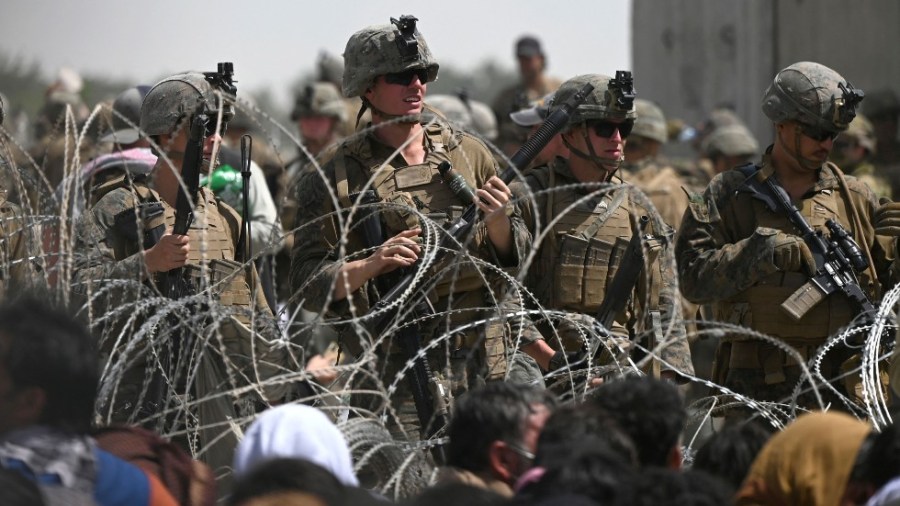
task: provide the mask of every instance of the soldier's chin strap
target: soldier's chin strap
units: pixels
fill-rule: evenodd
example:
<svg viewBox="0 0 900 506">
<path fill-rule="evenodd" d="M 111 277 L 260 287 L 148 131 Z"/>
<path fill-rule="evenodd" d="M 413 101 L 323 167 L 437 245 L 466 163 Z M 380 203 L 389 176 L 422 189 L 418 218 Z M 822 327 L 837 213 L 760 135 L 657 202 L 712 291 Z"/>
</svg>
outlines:
<svg viewBox="0 0 900 506">
<path fill-rule="evenodd" d="M 793 151 L 789 149 L 785 149 L 788 153 L 801 167 L 812 170 L 818 169 L 823 165 L 820 162 L 804 158 L 800 155 L 801 151 L 801 137 L 803 133 L 801 128 L 798 124 L 794 124 L 794 142 Z M 778 134 L 780 142 L 787 148 L 787 146 L 784 142 L 780 132 Z"/>
<path fill-rule="evenodd" d="M 361 118 L 367 109 L 371 110 L 373 114 L 376 114 L 384 120 L 396 120 L 401 123 L 408 123 L 413 124 L 421 122 L 421 113 L 408 115 L 396 115 L 384 112 L 373 105 L 364 97 L 361 97 L 362 103 L 356 119 L 356 127 L 358 127 Z"/>
<path fill-rule="evenodd" d="M 583 137 L 590 153 L 586 153 L 576 148 L 563 136 L 562 139 L 565 146 L 569 149 L 571 153 L 594 164 L 600 170 L 606 172 L 606 176 L 604 178 L 604 182 L 609 182 L 615 173 L 621 165 L 625 158 L 623 154 L 615 158 L 602 157 L 597 155 L 594 150 L 589 137 L 588 129 L 585 127 L 582 132 Z"/>
</svg>

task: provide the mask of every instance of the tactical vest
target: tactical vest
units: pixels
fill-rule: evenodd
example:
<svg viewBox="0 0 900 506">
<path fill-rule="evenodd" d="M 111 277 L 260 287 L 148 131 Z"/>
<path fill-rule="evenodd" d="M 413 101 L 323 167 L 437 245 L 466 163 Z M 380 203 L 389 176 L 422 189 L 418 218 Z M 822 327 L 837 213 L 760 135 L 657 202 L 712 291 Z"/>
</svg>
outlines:
<svg viewBox="0 0 900 506">
<path fill-rule="evenodd" d="M 625 189 L 589 197 L 573 190 L 549 191 L 542 219 L 546 222 L 558 218 L 544 237 L 535 284 L 541 303 L 550 308 L 595 315 L 606 295 L 606 288 L 613 278 L 634 232 L 630 212 L 636 209 Z M 634 297 L 631 312 L 658 311 L 661 279 L 658 270 L 652 266 L 656 265 L 664 243 L 654 236 L 645 240 L 645 266 L 637 286 L 650 286 L 648 291 L 640 290 L 631 293 L 643 293 L 643 297 Z M 547 188 L 555 188 L 557 173 L 551 165 Z M 616 322 L 623 323 L 629 320 L 629 315 L 621 314 L 616 317 Z"/>
<path fill-rule="evenodd" d="M 373 189 L 385 206 L 381 213 L 385 239 L 420 225 L 419 212 L 441 226 L 447 226 L 460 216 L 470 202 L 463 202 L 443 179 L 437 168 L 441 162 L 448 161 L 474 190 L 484 181 L 478 181 L 460 147 L 462 135 L 438 124 L 425 126 L 426 155 L 424 163 L 400 167 L 371 154 L 370 140 L 362 136 L 345 144 L 333 157 L 335 184 L 338 200 L 343 209 L 350 209 L 355 203 L 356 195 L 366 188 Z M 486 307 L 484 275 L 472 264 L 451 253 L 429 269 L 429 278 L 440 277 L 427 295 L 438 311 L 446 311 L 451 304 L 454 310 Z M 477 328 L 460 335 L 452 348 L 467 348 L 478 347 L 484 349 L 490 378 L 497 379 L 505 375 L 506 365 L 503 322 L 495 322 L 485 326 L 480 335 Z M 451 329 L 482 317 L 471 312 L 452 311 L 448 317 Z M 439 333 L 446 327 L 435 320 L 437 327 L 431 330 Z M 339 237 L 329 237 L 333 245 L 338 242 Z M 350 224 L 351 228 L 358 229 L 358 225 Z M 365 186 L 371 177 L 371 186 Z"/>
<path fill-rule="evenodd" d="M 802 272 L 779 272 L 766 277 L 752 287 L 716 305 L 716 319 L 745 326 L 766 334 L 774 336 L 796 347 L 821 345 L 830 336 L 849 323 L 855 315 L 856 309 L 841 293 L 834 293 L 814 307 L 800 320 L 795 320 L 781 308 L 781 304 L 810 278 Z M 849 219 L 850 213 L 847 200 L 840 189 L 824 189 L 816 192 L 813 196 L 802 201 L 801 213 L 814 229 L 823 231 L 827 238 L 828 232 L 824 222 L 833 218 L 849 231 L 859 245 L 868 243 Z M 770 211 L 763 202 L 747 197 L 749 208 L 746 212 L 755 216 L 757 227 L 767 227 L 783 231 L 790 234 L 797 234 L 786 213 Z M 869 270 L 856 274 L 861 287 L 872 297 L 876 286 Z"/>
<path fill-rule="evenodd" d="M 460 139 L 450 130 L 435 124 L 427 127 L 425 132 L 426 152 L 425 163 L 396 168 L 391 160 L 383 161 L 375 159 L 368 151 L 368 140 L 364 138 L 349 144 L 334 157 L 336 191 L 340 204 L 346 210 L 354 205 L 353 197 L 364 188 L 369 179 L 373 180 L 371 187 L 386 206 L 381 214 L 386 239 L 406 230 L 420 226 L 420 219 L 416 212 L 423 214 L 441 226 L 446 226 L 461 215 L 464 210 L 470 203 L 462 201 L 442 178 L 437 168 L 442 161 L 450 162 L 459 174 L 463 176 L 472 188 L 479 186 L 475 176 L 466 163 L 453 163 L 451 152 L 459 146 Z M 484 285 L 482 276 L 469 262 L 454 266 L 460 257 L 452 255 L 430 269 L 433 274 L 441 273 L 442 279 L 433 289 L 433 297 L 440 298 L 455 293 L 461 293 L 481 289 Z M 353 163 L 348 163 L 347 158 L 352 159 Z"/>
<path fill-rule="evenodd" d="M 205 188 L 201 188 L 194 212 L 194 217 L 188 233 L 190 240 L 190 250 L 187 262 L 183 270 L 185 276 L 193 286 L 201 290 L 209 288 L 216 296 L 221 305 L 235 308 L 235 319 L 248 326 L 251 320 L 250 313 L 253 309 L 251 305 L 250 289 L 241 263 L 234 260 L 235 248 L 232 236 L 232 227 L 239 227 L 240 218 L 232 211 L 221 206 L 212 192 Z M 137 179 L 130 185 L 125 175 L 96 187 L 94 191 L 98 201 L 106 194 L 117 189 L 134 192 L 136 206 L 156 202 L 162 203 L 164 212 L 163 217 L 166 228 L 171 228 L 175 221 L 175 209 L 159 198 L 158 194 L 148 187 L 143 179 Z M 113 240 L 113 246 L 117 259 L 122 259 L 140 250 L 142 246 L 138 243 L 125 244 Z M 142 223 L 145 230 L 154 229 L 159 223 L 152 221 Z M 231 219 L 231 224 L 226 217 L 226 212 Z"/>
</svg>

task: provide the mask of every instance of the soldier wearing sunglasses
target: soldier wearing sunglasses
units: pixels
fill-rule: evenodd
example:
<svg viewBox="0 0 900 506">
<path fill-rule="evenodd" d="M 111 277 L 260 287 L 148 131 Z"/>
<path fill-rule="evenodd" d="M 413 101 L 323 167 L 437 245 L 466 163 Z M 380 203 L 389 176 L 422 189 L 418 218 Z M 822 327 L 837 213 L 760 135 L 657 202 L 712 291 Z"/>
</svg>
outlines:
<svg viewBox="0 0 900 506">
<path fill-rule="evenodd" d="M 857 307 L 840 291 L 830 294 L 801 315 L 789 313 L 782 304 L 793 299 L 818 268 L 809 246 L 790 220 L 785 206 L 776 211 L 747 192 L 752 177 L 766 185 L 769 178 L 782 188 L 811 227 L 829 237 L 826 220 L 834 220 L 850 232 L 869 264 L 855 273 L 860 285 L 874 303 L 895 281 L 896 238 L 900 235 L 900 204 L 889 202 L 880 205 L 871 189 L 828 161 L 836 138 L 848 128 L 864 95 L 834 70 L 815 62 L 798 62 L 778 72 L 762 99 L 762 110 L 774 125 L 774 140 L 756 165 L 745 165 L 715 176 L 703 194 L 692 194 L 680 230 L 676 251 L 683 294 L 693 302 L 713 305 L 713 319 L 746 327 L 779 339 L 782 345 L 796 351 L 805 363 L 815 356 L 827 339 L 858 318 Z M 761 401 L 790 402 L 795 388 L 803 377 L 797 360 L 777 345 L 734 332 L 723 338 L 717 351 L 713 380 L 736 392 Z M 852 347 L 837 345 L 823 356 L 820 372 L 842 394 L 853 398 L 861 393 L 858 366 L 858 357 Z M 806 382 L 800 405 L 819 408 Z M 830 389 L 821 388 L 822 396 L 835 407 L 844 407 Z"/>
<path fill-rule="evenodd" d="M 512 193 L 498 176 L 494 159 L 481 141 L 423 113 L 427 85 L 437 78 L 439 66 L 411 16 L 404 16 L 388 24 L 367 27 L 350 37 L 344 53 L 343 94 L 363 99 L 357 122 L 365 110 L 371 111 L 372 123 L 362 132 L 344 141 L 323 171 L 307 175 L 298 183 L 296 227 L 291 276 L 295 297 L 306 309 L 342 319 L 367 312 L 385 292 L 386 277 L 399 269 L 418 268 L 427 252 L 425 244 L 435 244 L 435 226 L 447 226 L 474 201 L 453 191 L 437 169 L 445 161 L 475 190 L 476 202 L 484 217 L 475 226 L 474 235 L 461 253 L 429 267 L 424 288 L 437 316 L 419 324 L 421 347 L 432 344 L 427 357 L 443 391 L 458 393 L 483 380 L 504 378 L 507 370 L 503 323 L 495 320 L 476 327 L 459 327 L 490 316 L 500 295 L 491 293 L 486 283 L 495 276 L 472 258 L 504 267 L 515 267 L 527 252 L 527 232 L 509 202 Z M 376 337 L 379 377 L 384 386 L 390 385 L 407 360 L 389 333 Z M 418 424 L 406 380 L 401 380 L 391 402 L 408 434 L 415 437 Z M 343 325 L 341 342 L 342 352 L 360 357 L 369 346 Z M 358 220 L 371 211 L 385 236 L 372 241 Z M 377 411 L 386 408 L 382 396 L 357 396 L 350 403 Z M 370 203 L 349 220 L 346 210 Z M 373 212 L 369 193 L 379 205 Z M 396 418 L 390 419 L 391 429 L 397 429 Z M 411 297 L 420 299 L 426 294 L 418 292 Z"/>
<path fill-rule="evenodd" d="M 674 377 L 673 368 L 691 374 L 693 370 L 681 318 L 676 287 L 673 283 L 675 272 L 671 248 L 671 229 L 651 213 L 641 197 L 632 187 L 611 183 L 623 160 L 625 139 L 631 134 L 635 120 L 634 91 L 628 72 L 626 79 L 595 74 L 578 76 L 563 83 L 556 93 L 552 107 L 557 107 L 589 82 L 595 87 L 587 100 L 576 109 L 561 139 L 569 153 L 526 173 L 524 181 L 511 184 L 513 192 L 521 201 L 522 215 L 539 248 L 528 274 L 527 283 L 544 309 L 563 313 L 536 322 L 544 339 L 528 344 L 524 349 L 546 371 L 563 368 L 585 344 L 583 340 L 604 300 L 608 297 L 629 298 L 628 302 L 609 329 L 615 337 L 635 340 L 655 351 L 663 361 L 650 361 L 653 374 Z M 627 292 L 614 294 L 607 291 L 628 245 L 635 234 L 641 234 L 645 256 L 639 278 Z M 616 349 L 616 342 L 624 344 L 625 340 L 613 339 L 608 344 L 618 355 L 628 348 Z"/>
</svg>

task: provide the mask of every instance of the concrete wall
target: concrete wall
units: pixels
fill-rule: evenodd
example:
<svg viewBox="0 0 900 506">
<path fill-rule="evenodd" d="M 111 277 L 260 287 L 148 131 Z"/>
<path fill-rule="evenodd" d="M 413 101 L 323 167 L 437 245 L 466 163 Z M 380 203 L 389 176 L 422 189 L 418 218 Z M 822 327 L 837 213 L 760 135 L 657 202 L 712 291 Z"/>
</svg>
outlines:
<svg viewBox="0 0 900 506">
<path fill-rule="evenodd" d="M 771 141 L 772 127 L 760 110 L 760 98 L 777 71 L 797 61 L 808 60 L 817 61 L 835 69 L 856 86 L 868 91 L 888 87 L 900 92 L 900 1 L 889 0 L 633 0 L 632 20 L 633 66 L 636 88 L 640 96 L 658 102 L 669 117 L 678 117 L 690 123 L 697 123 L 716 105 L 729 104 L 745 119 L 763 146 Z"/>
</svg>

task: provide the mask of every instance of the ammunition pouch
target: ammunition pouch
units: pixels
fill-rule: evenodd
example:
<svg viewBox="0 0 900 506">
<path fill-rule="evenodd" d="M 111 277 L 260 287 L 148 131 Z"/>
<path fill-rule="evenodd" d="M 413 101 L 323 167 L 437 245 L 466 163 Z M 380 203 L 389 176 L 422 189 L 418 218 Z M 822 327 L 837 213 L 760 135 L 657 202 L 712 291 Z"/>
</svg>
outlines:
<svg viewBox="0 0 900 506">
<path fill-rule="evenodd" d="M 395 235 L 399 232 L 415 228 L 419 226 L 419 218 L 411 209 L 417 209 L 415 202 L 409 193 L 401 191 L 392 191 L 385 196 L 383 200 L 387 205 L 384 210 L 383 215 L 383 219 L 387 229 L 387 234 L 389 237 Z"/>
<path fill-rule="evenodd" d="M 203 265 L 189 264 L 184 266 L 184 276 L 187 286 L 192 288 L 193 294 L 208 287 L 222 306 L 230 307 L 235 309 L 234 318 L 244 325 L 249 325 L 251 321 L 251 291 L 246 279 L 244 265 L 233 260 L 223 259 L 214 259 L 205 264 L 205 277 Z"/>
</svg>

